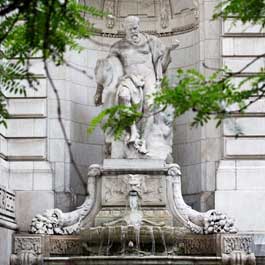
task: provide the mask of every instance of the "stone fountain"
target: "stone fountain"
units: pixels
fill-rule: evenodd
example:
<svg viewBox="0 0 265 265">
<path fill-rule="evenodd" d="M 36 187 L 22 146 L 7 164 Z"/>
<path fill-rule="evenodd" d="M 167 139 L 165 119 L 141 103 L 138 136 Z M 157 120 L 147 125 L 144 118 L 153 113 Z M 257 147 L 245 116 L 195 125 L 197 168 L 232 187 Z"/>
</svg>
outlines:
<svg viewBox="0 0 265 265">
<path fill-rule="evenodd" d="M 115 140 L 110 131 L 106 132 L 105 143 L 106 158 L 102 165 L 90 165 L 88 172 L 88 195 L 82 205 L 72 212 L 65 213 L 58 209 L 51 209 L 42 214 L 36 215 L 32 221 L 31 234 L 17 234 L 14 238 L 14 248 L 10 264 L 48 264 L 53 265 L 74 264 L 78 265 L 89 264 L 219 264 L 247 265 L 255 264 L 255 257 L 253 253 L 253 239 L 251 235 L 237 233 L 233 220 L 224 214 L 212 209 L 203 213 L 195 211 L 184 202 L 181 191 L 181 171 L 179 166 L 172 161 L 172 133 L 173 111 L 170 107 L 162 108 L 154 104 L 153 94 L 160 90 L 160 82 L 171 60 L 170 53 L 179 45 L 178 41 L 170 47 L 164 47 L 158 38 L 140 32 L 138 17 L 127 17 L 124 22 L 125 30 L 125 38 L 115 43 L 111 48 L 108 57 L 97 62 L 95 73 L 98 86 L 95 98 L 96 105 L 101 105 L 105 108 L 119 104 L 127 106 L 137 105 L 138 111 L 143 112 L 143 118 L 129 127 L 119 140 Z"/>
</svg>

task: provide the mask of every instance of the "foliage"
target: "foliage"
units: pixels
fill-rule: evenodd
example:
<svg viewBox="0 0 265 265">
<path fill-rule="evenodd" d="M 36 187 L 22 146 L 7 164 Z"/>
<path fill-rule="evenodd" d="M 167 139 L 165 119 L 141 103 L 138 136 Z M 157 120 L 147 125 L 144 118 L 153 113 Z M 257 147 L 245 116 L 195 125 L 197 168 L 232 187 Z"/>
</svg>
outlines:
<svg viewBox="0 0 265 265">
<path fill-rule="evenodd" d="M 243 79 L 237 86 L 233 80 L 234 75 L 225 68 L 215 72 L 208 78 L 193 69 L 185 70 L 179 69 L 176 73 L 177 85 L 173 87 L 170 86 L 167 78 L 163 79 L 161 85 L 161 91 L 153 95 L 156 106 L 166 106 L 171 105 L 174 109 L 176 117 L 181 115 L 190 110 L 194 110 L 194 117 L 191 125 L 196 126 L 203 125 L 213 118 L 216 119 L 216 126 L 220 125 L 223 119 L 232 113 L 242 113 L 248 106 L 265 96 L 265 70 L 261 69 L 260 73 Z M 137 112 L 136 106 L 130 108 L 122 105 L 118 105 L 103 111 L 91 121 L 88 131 L 91 133 L 98 124 L 102 123 L 102 127 L 105 132 L 114 134 L 116 139 L 121 137 L 123 131 L 143 117 L 142 113 Z"/>
<path fill-rule="evenodd" d="M 231 17 L 235 18 L 235 20 L 239 20 L 245 23 L 249 22 L 254 24 L 255 23 L 261 24 L 263 28 L 265 25 L 265 1 L 263 0 L 222 0 L 216 7 L 216 11 L 213 17 L 215 19 L 220 18 L 218 17 L 223 17 L 223 19 L 227 19 Z"/>
<path fill-rule="evenodd" d="M 234 105 L 233 109 L 235 109 L 239 112 L 243 112 L 253 101 L 248 101 L 250 97 L 255 95 L 255 101 L 265 95 L 265 71 L 263 70 L 257 75 L 243 79 L 237 86 L 233 81 L 233 75 L 225 68 L 214 73 L 208 78 L 201 74 L 196 70 L 192 69 L 186 71 L 178 70 L 177 75 L 178 84 L 172 88 L 170 87 L 166 78 L 162 81 L 162 91 L 155 95 L 155 103 L 161 105 L 173 105 L 175 112 L 175 116 L 180 116 L 189 110 L 193 110 L 195 114 L 193 121 L 191 125 L 194 126 L 202 125 L 214 117 L 217 121 L 217 126 L 219 126 L 222 120 L 230 114 L 229 107 Z"/>
<path fill-rule="evenodd" d="M 115 140 L 119 139 L 123 134 L 131 125 L 142 117 L 142 113 L 137 110 L 138 106 L 137 105 L 133 105 L 129 107 L 124 105 L 117 105 L 110 108 L 104 110 L 97 116 L 92 119 L 89 125 L 88 132 L 88 133 L 92 133 L 98 124 L 102 123 L 102 128 L 105 133 L 106 131 L 109 135 L 113 135 Z"/>
<path fill-rule="evenodd" d="M 25 86 L 19 80 L 27 80 L 30 86 L 35 88 L 37 84 L 37 80 L 30 71 L 30 65 L 29 60 L 33 57 L 38 57 L 46 61 L 49 59 L 58 65 L 64 63 L 64 54 L 67 49 L 72 50 L 80 51 L 81 49 L 77 42 L 78 39 L 90 37 L 93 32 L 93 25 L 87 20 L 86 15 L 103 16 L 103 13 L 92 7 L 85 6 L 80 4 L 75 0 L 5 0 L 0 0 L 0 43 L 1 47 L 0 70 L 1 79 L 0 80 L 0 87 L 2 95 L 0 106 L 0 120 L 5 120 L 7 111 L 4 98 L 4 90 L 15 93 L 26 93 Z M 6 62 L 12 59 L 12 64 Z"/>
</svg>

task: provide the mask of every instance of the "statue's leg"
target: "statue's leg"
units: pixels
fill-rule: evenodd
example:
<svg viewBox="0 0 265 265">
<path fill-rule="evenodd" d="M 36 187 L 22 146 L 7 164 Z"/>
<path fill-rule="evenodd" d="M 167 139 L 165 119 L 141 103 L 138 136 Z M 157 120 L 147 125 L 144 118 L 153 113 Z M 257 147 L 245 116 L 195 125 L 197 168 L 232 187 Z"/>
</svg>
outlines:
<svg viewBox="0 0 265 265">
<path fill-rule="evenodd" d="M 152 128 L 154 122 L 154 118 L 153 114 L 155 111 L 154 100 L 153 93 L 157 92 L 156 91 L 156 84 L 154 76 L 150 75 L 148 75 L 145 80 L 144 93 L 144 103 L 143 105 L 144 117 L 142 124 L 142 129 L 144 140 L 145 138 L 148 143 L 148 135 L 152 129 Z"/>
<path fill-rule="evenodd" d="M 129 90 L 130 89 L 125 86 L 123 86 L 119 88 L 118 100 L 119 104 L 122 104 L 126 106 L 131 107 L 131 101 L 132 103 L 131 94 Z M 130 137 L 128 141 L 128 143 L 134 143 L 140 137 L 138 131 L 138 130 L 135 123 L 130 126 Z"/>
<path fill-rule="evenodd" d="M 139 139 L 140 136 L 139 135 L 138 130 L 135 123 L 131 126 L 130 127 L 130 133 L 131 131 L 130 136 L 130 140 L 129 138 L 128 143 L 133 143 L 138 139 Z"/>
</svg>

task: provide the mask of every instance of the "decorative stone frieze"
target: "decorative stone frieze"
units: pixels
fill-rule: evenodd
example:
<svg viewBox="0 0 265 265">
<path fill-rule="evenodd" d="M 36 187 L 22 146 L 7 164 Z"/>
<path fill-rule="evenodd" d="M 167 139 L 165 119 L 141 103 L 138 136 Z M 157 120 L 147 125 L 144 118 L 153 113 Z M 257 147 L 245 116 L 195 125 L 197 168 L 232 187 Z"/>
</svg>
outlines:
<svg viewBox="0 0 265 265">
<path fill-rule="evenodd" d="M 42 261 L 42 255 L 44 251 L 45 245 L 45 238 L 42 236 L 35 236 L 24 234 L 26 235 L 16 235 L 14 236 L 13 247 L 13 255 L 11 255 L 10 260 L 10 264 L 13 265 L 39 265 L 43 264 Z"/>
<path fill-rule="evenodd" d="M 78 236 L 76 237 L 72 236 L 68 237 L 52 236 L 54 237 L 50 237 L 49 241 L 50 245 L 50 255 L 56 256 L 55 255 L 59 256 L 64 255 L 81 255 L 82 253 L 82 246 Z"/>
<path fill-rule="evenodd" d="M 42 251 L 41 247 L 42 245 L 42 238 L 37 236 L 32 236 L 29 235 L 25 236 L 15 236 L 14 241 L 14 253 L 17 254 L 22 251 L 31 251 L 35 253 L 36 254 L 40 254 Z"/>
</svg>

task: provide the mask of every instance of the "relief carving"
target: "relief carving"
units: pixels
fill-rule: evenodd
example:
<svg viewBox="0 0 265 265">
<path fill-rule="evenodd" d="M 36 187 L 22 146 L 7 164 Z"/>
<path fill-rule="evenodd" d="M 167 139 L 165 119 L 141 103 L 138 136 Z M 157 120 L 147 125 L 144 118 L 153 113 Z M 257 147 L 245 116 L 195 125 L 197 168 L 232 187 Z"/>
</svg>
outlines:
<svg viewBox="0 0 265 265">
<path fill-rule="evenodd" d="M 2 209 L 6 209 L 6 192 L 5 191 L 0 189 L 0 208 Z"/>
<path fill-rule="evenodd" d="M 226 254 L 222 254 L 222 264 L 225 265 L 256 265 L 256 259 L 254 253 L 248 254 L 242 251 L 234 251 L 228 255 Z"/>
<path fill-rule="evenodd" d="M 161 9 L 160 16 L 160 25 L 162 29 L 166 29 L 169 25 L 170 13 L 170 9 L 169 2 L 167 1 L 162 0 L 160 4 Z"/>
<path fill-rule="evenodd" d="M 80 239 L 64 239 L 66 238 L 56 239 L 52 238 L 51 240 L 50 238 L 50 246 L 51 246 L 50 250 L 50 254 L 55 255 L 79 255 L 82 253 L 81 244 L 79 240 Z"/>
<path fill-rule="evenodd" d="M 147 203 L 154 202 L 154 200 L 158 203 L 163 203 L 163 183 L 161 177 L 157 176 L 153 177 L 146 175 L 136 175 L 130 174 L 128 175 L 121 175 L 113 177 L 104 178 L 103 183 L 103 203 L 109 204 L 114 202 L 119 203 L 127 203 L 127 196 L 130 190 L 136 191 L 139 195 L 141 199 L 141 204 Z"/>
<path fill-rule="evenodd" d="M 42 265 L 43 263 L 43 259 L 41 255 L 35 255 L 37 254 L 33 252 L 35 251 L 28 251 L 22 250 L 24 251 L 19 252 L 19 254 L 15 255 L 11 255 L 10 260 L 10 265 Z"/>
<path fill-rule="evenodd" d="M 208 238 L 204 238 L 196 239 L 198 238 L 194 238 L 190 239 L 187 239 L 177 240 L 176 244 L 177 248 L 181 251 L 181 254 L 188 255 L 199 255 L 203 254 L 204 255 L 208 255 L 212 254 L 216 252 L 216 243 L 214 239 Z"/>
<path fill-rule="evenodd" d="M 22 236 L 24 237 L 17 237 L 19 236 L 15 237 L 14 246 L 14 252 L 17 253 L 21 252 L 22 251 L 32 251 L 37 254 L 40 254 L 41 252 L 41 238 L 39 237 L 28 237 Z"/>
<path fill-rule="evenodd" d="M 224 246 L 224 250 L 223 253 L 228 254 L 232 253 L 234 251 L 243 251 L 248 254 L 252 252 L 253 240 L 253 238 L 251 237 L 244 237 L 241 236 L 237 237 L 225 237 L 223 241 Z"/>
<path fill-rule="evenodd" d="M 201 234 L 231 233 L 232 234 L 238 232 L 234 225 L 234 220 L 224 214 L 213 209 L 206 212 L 199 212 L 193 209 L 186 204 L 182 196 L 181 189 L 181 173 L 179 165 L 173 164 L 169 167 L 168 174 L 167 182 L 168 188 L 168 193 L 167 191 L 168 201 L 169 205 L 174 216 L 177 220 L 194 233 Z"/>
<path fill-rule="evenodd" d="M 5 190 L 4 188 L 0 187 L 0 209 L 1 209 L 6 212 L 4 213 L 10 217 L 14 217 L 15 207 L 15 195 Z"/>
<path fill-rule="evenodd" d="M 55 234 L 59 234 L 63 235 L 79 233 L 81 228 L 83 219 L 89 214 L 95 202 L 95 193 L 96 191 L 95 186 L 96 180 L 95 178 L 101 176 L 101 170 L 99 165 L 93 164 L 89 167 L 88 175 L 87 190 L 88 194 L 83 204 L 73 211 L 64 213 L 59 209 L 50 209 L 46 210 L 43 214 L 38 214 L 32 219 L 31 228 L 31 233 L 38 234 L 47 234 L 51 235 Z M 93 190 L 90 186 L 92 182 Z"/>
</svg>

